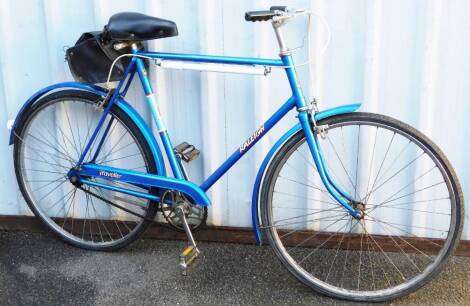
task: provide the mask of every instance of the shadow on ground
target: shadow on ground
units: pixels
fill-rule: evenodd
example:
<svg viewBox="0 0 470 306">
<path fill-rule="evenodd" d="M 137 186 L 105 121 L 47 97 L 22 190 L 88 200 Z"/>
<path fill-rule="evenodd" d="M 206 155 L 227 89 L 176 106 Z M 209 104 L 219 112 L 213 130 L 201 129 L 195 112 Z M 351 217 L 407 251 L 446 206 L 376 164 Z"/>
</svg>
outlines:
<svg viewBox="0 0 470 306">
<path fill-rule="evenodd" d="M 279 263 L 269 248 L 232 244 L 200 243 L 203 256 L 189 276 L 181 276 L 177 267 L 178 255 L 184 246 L 184 242 L 148 240 L 141 240 L 120 252 L 108 253 L 85 251 L 66 245 L 50 235 L 15 232 L 0 232 L 0 305 L 156 305 L 295 305 L 352 305 L 355 304 L 336 300 L 316 294 L 294 279 Z M 438 277 L 425 287 L 414 294 L 392 302 L 393 305 L 470 305 L 470 258 L 455 257 Z"/>
</svg>

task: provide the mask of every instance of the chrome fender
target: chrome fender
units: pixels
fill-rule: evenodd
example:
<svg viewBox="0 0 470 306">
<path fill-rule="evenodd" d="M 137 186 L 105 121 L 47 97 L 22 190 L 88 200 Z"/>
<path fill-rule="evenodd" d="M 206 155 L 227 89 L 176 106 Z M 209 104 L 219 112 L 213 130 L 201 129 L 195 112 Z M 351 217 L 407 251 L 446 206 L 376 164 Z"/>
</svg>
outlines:
<svg viewBox="0 0 470 306">
<path fill-rule="evenodd" d="M 299 122 L 283 135 L 272 147 L 265 157 L 259 168 L 253 188 L 252 197 L 252 223 L 257 245 L 261 245 L 262 241 L 262 234 L 260 229 L 259 208 L 260 210 L 259 193 L 264 177 L 266 170 L 270 163 L 272 158 L 282 145 L 288 141 L 295 134 L 302 129 Z M 314 117 L 317 122 L 323 119 L 342 114 L 353 112 L 360 108 L 361 104 L 350 104 L 329 109 L 316 113 Z"/>
</svg>

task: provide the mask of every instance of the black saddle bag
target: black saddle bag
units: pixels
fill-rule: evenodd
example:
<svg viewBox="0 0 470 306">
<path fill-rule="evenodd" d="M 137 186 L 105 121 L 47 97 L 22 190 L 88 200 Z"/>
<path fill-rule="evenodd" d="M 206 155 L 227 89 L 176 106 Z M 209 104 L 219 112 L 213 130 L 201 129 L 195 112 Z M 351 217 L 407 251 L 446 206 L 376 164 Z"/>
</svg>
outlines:
<svg viewBox="0 0 470 306">
<path fill-rule="evenodd" d="M 106 82 L 111 65 L 116 58 L 121 55 L 131 53 L 131 46 L 128 44 L 123 47 L 119 44 L 121 48 L 117 50 L 114 46 L 119 46 L 116 41 L 109 40 L 104 38 L 103 32 L 85 32 L 78 40 L 74 46 L 66 50 L 66 57 L 71 73 L 76 81 L 84 83 L 102 83 Z M 131 61 L 131 57 L 122 57 L 115 65 L 111 76 L 110 81 L 119 81 L 122 77 L 126 68 Z M 139 42 L 139 50 L 143 47 Z"/>
</svg>

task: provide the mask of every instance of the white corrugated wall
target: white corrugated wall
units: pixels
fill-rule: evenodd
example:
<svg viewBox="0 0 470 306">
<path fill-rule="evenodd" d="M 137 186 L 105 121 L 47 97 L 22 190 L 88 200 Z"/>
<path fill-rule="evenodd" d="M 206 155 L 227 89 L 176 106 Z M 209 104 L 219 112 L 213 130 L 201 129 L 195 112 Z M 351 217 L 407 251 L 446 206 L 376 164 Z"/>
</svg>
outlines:
<svg viewBox="0 0 470 306">
<path fill-rule="evenodd" d="M 25 100 L 37 90 L 49 84 L 72 79 L 64 59 L 64 46 L 71 46 L 83 31 L 100 30 L 112 13 L 123 11 L 137 11 L 176 21 L 180 36 L 149 42 L 150 49 L 161 51 L 261 57 L 275 57 L 278 51 L 270 25 L 266 23 L 246 23 L 243 17 L 246 10 L 264 9 L 275 3 L 314 10 L 330 23 L 332 34 L 331 44 L 324 54 L 319 51 L 327 37 L 325 28 L 314 18 L 309 42 L 312 65 L 303 67 L 300 72 L 304 89 L 309 97 L 318 97 L 322 108 L 355 102 L 363 102 L 362 110 L 387 114 L 413 125 L 429 136 L 444 150 L 458 173 L 464 192 L 470 193 L 470 161 L 467 153 L 470 149 L 470 129 L 466 127 L 470 113 L 470 88 L 468 79 L 470 75 L 470 2 L 465 0 L 425 0 L 351 1 L 347 0 L 283 1 L 240 1 L 178 0 L 152 1 L 148 0 L 92 1 L 33 0 L 19 1 L 5 0 L 0 3 L 0 127 L 0 147 L 1 161 L 0 214 L 24 215 L 30 213 L 17 188 L 13 170 L 12 151 L 8 144 L 7 120 L 13 118 Z M 290 94 L 283 72 L 275 71 L 269 78 L 223 74 L 171 71 L 153 73 L 154 87 L 174 143 L 185 141 L 195 144 L 203 153 L 201 158 L 189 166 L 192 179 L 199 182 L 209 174 L 259 126 Z M 211 190 L 212 204 L 209 223 L 218 225 L 249 226 L 252 184 L 258 167 L 265 153 L 280 134 L 296 121 L 292 115 L 276 128 Z M 290 24 L 289 39 L 291 47 L 301 44 L 306 22 Z M 141 94 L 134 88 L 128 99 L 149 119 Z M 304 62 L 308 56 L 300 50 L 296 62 Z M 470 226 L 466 226 L 464 238 L 470 240 Z"/>
</svg>

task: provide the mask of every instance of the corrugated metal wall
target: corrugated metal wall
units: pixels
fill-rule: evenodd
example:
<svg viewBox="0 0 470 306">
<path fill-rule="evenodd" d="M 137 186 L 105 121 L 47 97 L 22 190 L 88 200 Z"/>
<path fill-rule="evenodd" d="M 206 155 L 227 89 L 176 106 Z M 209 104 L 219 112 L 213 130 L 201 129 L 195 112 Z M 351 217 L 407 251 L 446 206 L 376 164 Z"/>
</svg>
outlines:
<svg viewBox="0 0 470 306">
<path fill-rule="evenodd" d="M 291 6 L 311 9 L 328 19 L 332 32 L 331 44 L 323 55 L 319 50 L 326 38 L 326 30 L 317 19 L 313 19 L 309 48 L 313 64 L 299 69 L 306 95 L 318 97 L 323 108 L 354 102 L 363 102 L 362 110 L 390 115 L 415 126 L 433 139 L 446 153 L 457 171 L 465 192 L 470 193 L 470 163 L 468 157 L 470 130 L 466 126 L 470 112 L 470 87 L 467 79 L 470 74 L 470 15 L 470 2 L 463 0 L 440 1 L 436 0 L 398 0 L 380 1 L 317 0 L 313 1 L 284 1 Z M 151 42 L 148 47 L 155 50 L 262 57 L 275 57 L 278 51 L 270 25 L 266 23 L 248 23 L 243 20 L 244 11 L 265 8 L 280 1 L 197 1 L 193 0 L 139 1 L 32 1 L 6 1 L 0 2 L 0 97 L 1 105 L 0 126 L 6 127 L 7 120 L 14 117 L 24 101 L 38 89 L 52 83 L 72 79 L 64 59 L 64 46 L 72 45 L 83 31 L 100 30 L 112 13 L 123 11 L 137 11 L 176 21 L 180 36 Z M 290 94 L 283 73 L 277 70 L 269 78 L 223 74 L 171 71 L 153 73 L 153 82 L 174 143 L 189 141 L 201 149 L 203 157 L 189 166 L 192 178 L 199 182 L 209 174 L 263 122 Z M 210 210 L 210 223 L 218 225 L 250 226 L 251 187 L 259 164 L 272 143 L 285 130 L 293 124 L 295 119 L 292 115 L 272 132 L 209 192 L 214 204 Z M 17 188 L 12 163 L 12 152 L 8 144 L 8 131 L 3 127 L 0 137 L 1 171 L 0 214 L 30 214 Z M 290 47 L 301 44 L 306 23 L 300 21 L 289 25 Z M 148 118 L 141 94 L 134 88 L 129 100 Z M 297 63 L 307 60 L 306 52 L 298 51 Z M 470 225 L 463 236 L 470 240 Z"/>
</svg>

